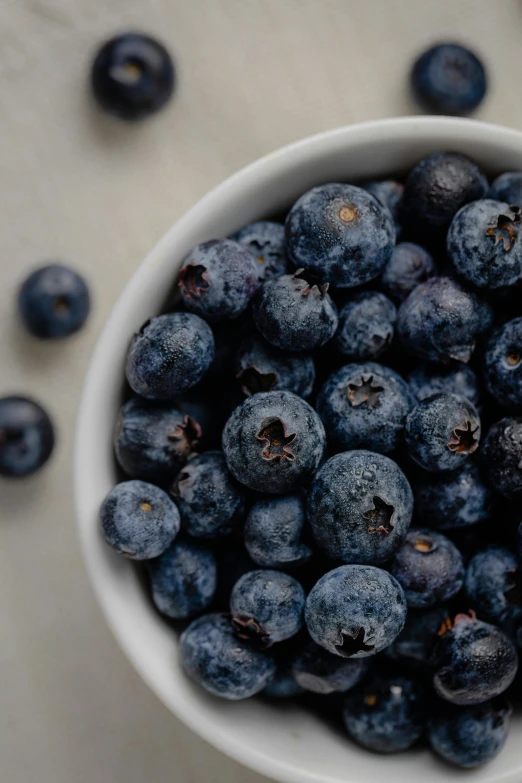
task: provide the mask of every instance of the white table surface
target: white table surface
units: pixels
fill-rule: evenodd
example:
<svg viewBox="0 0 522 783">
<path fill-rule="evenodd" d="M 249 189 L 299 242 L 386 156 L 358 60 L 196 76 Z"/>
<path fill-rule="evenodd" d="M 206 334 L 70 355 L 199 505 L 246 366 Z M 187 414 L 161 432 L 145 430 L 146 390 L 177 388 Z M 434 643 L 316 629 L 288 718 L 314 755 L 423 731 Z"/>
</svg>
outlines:
<svg viewBox="0 0 522 783">
<path fill-rule="evenodd" d="M 299 137 L 342 124 L 415 112 L 408 96 L 406 77 L 411 57 L 435 39 L 468 41 L 489 65 L 490 93 L 476 116 L 522 129 L 522 101 L 517 79 L 522 67 L 522 4 L 516 0 L 172 0 L 0 0 L 0 393 L 29 393 L 44 401 L 57 421 L 59 442 L 52 463 L 38 476 L 19 482 L 0 481 L 0 780 L 4 783 L 238 783 L 260 783 L 261 779 L 205 744 L 171 715 L 147 689 L 121 653 L 104 622 L 87 581 L 76 536 L 71 481 L 74 420 L 84 372 L 97 335 L 121 289 L 148 250 L 178 216 L 221 179 L 257 157 Z M 94 111 L 85 85 L 90 58 L 98 43 L 113 33 L 134 28 L 159 36 L 176 56 L 180 86 L 168 110 L 138 127 L 112 122 Z M 92 288 L 95 307 L 88 327 L 80 336 L 59 344 L 43 344 L 26 336 L 15 319 L 15 292 L 26 270 L 47 259 L 65 259 L 84 272 Z"/>
</svg>

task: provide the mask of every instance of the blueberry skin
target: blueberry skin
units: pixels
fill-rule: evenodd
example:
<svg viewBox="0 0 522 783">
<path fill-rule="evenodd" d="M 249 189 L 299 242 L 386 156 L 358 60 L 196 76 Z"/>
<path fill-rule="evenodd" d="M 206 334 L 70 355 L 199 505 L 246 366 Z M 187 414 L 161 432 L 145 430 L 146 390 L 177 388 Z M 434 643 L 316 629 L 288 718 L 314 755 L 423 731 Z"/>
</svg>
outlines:
<svg viewBox="0 0 522 783">
<path fill-rule="evenodd" d="M 471 357 L 478 337 L 489 328 L 492 318 L 492 309 L 475 294 L 465 289 L 456 281 L 450 278 L 439 277 L 431 279 L 417 286 L 401 305 L 398 312 L 397 331 L 399 339 L 408 351 L 419 358 L 435 362 L 447 363 L 451 360 L 467 363 Z"/>
<path fill-rule="evenodd" d="M 390 345 L 393 338 L 397 312 L 393 303 L 381 292 L 365 291 L 356 295 L 344 305 L 339 316 L 339 326 L 334 339 L 335 346 L 344 356 L 353 361 L 363 361 L 375 359 L 383 353 Z"/>
<path fill-rule="evenodd" d="M 448 471 L 460 468 L 464 460 L 476 451 L 480 442 L 481 426 L 478 412 L 469 400 L 459 395 L 439 393 L 419 402 L 407 417 L 405 431 L 406 444 L 410 457 L 424 469 L 431 472 Z"/>
<path fill-rule="evenodd" d="M 171 479 L 193 453 L 201 435 L 201 428 L 196 420 L 169 404 L 158 404 L 135 396 L 123 406 L 119 414 L 114 437 L 114 448 L 118 462 L 127 475 L 133 478 L 159 483 Z"/>
<path fill-rule="evenodd" d="M 483 521 L 489 518 L 491 505 L 491 493 L 484 483 L 476 466 L 468 461 L 457 471 L 435 475 L 424 475 L 413 484 L 415 514 L 418 520 L 428 527 L 445 531 L 465 528 Z"/>
<path fill-rule="evenodd" d="M 199 244 L 189 253 L 179 274 L 179 286 L 183 302 L 189 311 L 194 312 L 212 323 L 237 318 L 245 311 L 259 284 L 255 259 L 246 247 L 229 239 L 216 239 Z"/>
<path fill-rule="evenodd" d="M 250 396 L 256 393 L 277 390 L 286 390 L 305 398 L 309 397 L 312 391 L 315 379 L 315 367 L 312 357 L 286 354 L 271 346 L 258 337 L 247 337 L 240 347 L 236 359 L 236 376 L 240 382 L 242 390 L 245 395 Z"/>
<path fill-rule="evenodd" d="M 385 180 L 383 181 L 371 181 L 361 184 L 361 187 L 377 199 L 383 206 L 388 208 L 391 214 L 395 224 L 397 232 L 401 230 L 398 224 L 404 188 L 402 183 L 392 180 Z"/>
<path fill-rule="evenodd" d="M 338 655 L 333 655 L 311 640 L 295 657 L 291 665 L 292 674 L 294 679 L 304 690 L 322 695 L 326 695 L 336 692 L 345 692 L 356 686 L 365 676 L 369 667 L 368 661 L 363 658 L 343 658 Z"/>
<path fill-rule="evenodd" d="M 471 606 L 478 614 L 483 619 L 499 626 L 507 633 L 513 634 L 522 617 L 522 598 L 517 556 L 505 547 L 493 545 L 477 553 L 471 558 L 466 572 L 465 585 L 466 594 L 471 602 Z"/>
<path fill-rule="evenodd" d="M 384 652 L 386 656 L 399 663 L 417 668 L 428 669 L 433 665 L 433 653 L 439 638 L 438 632 L 448 616 L 449 612 L 446 607 L 434 607 L 421 610 L 409 609 L 404 627 L 393 643 L 386 648 Z"/>
<path fill-rule="evenodd" d="M 302 539 L 306 520 L 304 500 L 300 492 L 290 495 L 263 498 L 254 503 L 249 512 L 244 529 L 244 540 L 245 546 L 252 560 L 260 566 L 270 568 L 290 568 L 300 566 L 308 562 L 312 554 L 310 548 L 304 544 Z"/>
<path fill-rule="evenodd" d="M 471 113 L 480 105 L 487 91 L 486 71 L 482 63 L 472 51 L 460 45 L 452 43 L 444 43 L 433 46 L 423 53 L 414 63 L 411 74 L 411 85 L 417 101 L 425 108 L 434 113 L 448 115 L 465 115 Z"/>
<path fill-rule="evenodd" d="M 491 184 L 488 194 L 488 198 L 492 199 L 513 205 L 522 205 L 522 172 L 507 172 L 498 176 Z"/>
<path fill-rule="evenodd" d="M 101 530 L 106 542 L 118 552 L 130 559 L 141 560 L 156 558 L 166 550 L 178 534 L 180 526 L 180 517 L 178 509 L 166 492 L 152 484 L 136 480 L 118 483 L 108 494 L 100 507 L 100 518 Z"/>
<path fill-rule="evenodd" d="M 295 681 L 290 671 L 283 668 L 278 670 L 275 676 L 267 685 L 263 690 L 262 695 L 267 698 L 273 700 L 277 700 L 290 698 L 301 695 L 306 691 Z"/>
<path fill-rule="evenodd" d="M 208 370 L 214 357 L 214 340 L 211 328 L 199 317 L 190 313 L 177 312 L 159 316 L 146 322 L 138 333 L 134 335 L 126 358 L 126 375 L 128 383 L 136 393 L 147 399 L 156 400 L 170 400 L 176 394 L 197 384 Z"/>
<path fill-rule="evenodd" d="M 251 489 L 270 494 L 281 494 L 289 492 L 308 482 L 316 471 L 325 450 L 326 438 L 323 425 L 317 413 L 305 401 L 288 391 L 275 391 L 256 394 L 246 400 L 234 410 L 223 430 L 223 450 L 229 469 L 237 480 Z"/>
<path fill-rule="evenodd" d="M 303 267 L 312 271 L 335 287 L 352 288 L 367 282 L 378 276 L 389 259 L 395 240 L 395 228 L 390 211 L 364 189 L 349 185 L 333 183 L 311 189 L 300 198 L 291 209 L 285 224 L 287 252 L 290 262 L 297 268 Z"/>
<path fill-rule="evenodd" d="M 518 665 L 518 656 L 513 642 L 499 628 L 476 619 L 473 612 L 471 617 L 467 615 L 457 615 L 452 628 L 448 630 L 441 636 L 434 653 L 436 662 L 433 683 L 435 690 L 440 697 L 456 705 L 473 705 L 498 696 L 510 686 L 516 674 Z"/>
<path fill-rule="evenodd" d="M 522 316 L 507 322 L 492 335 L 487 343 L 483 365 L 486 384 L 489 392 L 499 404 L 512 410 L 522 410 Z"/>
<path fill-rule="evenodd" d="M 453 219 L 447 235 L 447 253 L 458 274 L 468 282 L 481 289 L 495 289 L 514 285 L 522 279 L 522 243 L 521 208 L 491 199 L 481 199 L 465 206 L 457 213 Z"/>
<path fill-rule="evenodd" d="M 423 400 L 437 393 L 449 393 L 463 396 L 470 400 L 476 407 L 480 403 L 480 392 L 478 379 L 474 371 L 467 365 L 461 364 L 445 366 L 423 363 L 418 365 L 407 377 L 410 388 L 419 401 Z"/>
<path fill-rule="evenodd" d="M 194 620 L 180 636 L 179 649 L 181 663 L 187 675 L 196 683 L 215 696 L 230 700 L 238 700 L 248 698 L 263 690 L 276 672 L 276 665 L 269 656 L 238 637 L 233 628 L 228 615 L 221 613 L 212 613 Z"/>
<path fill-rule="evenodd" d="M 229 473 L 223 453 L 219 451 L 208 451 L 188 461 L 175 478 L 171 491 L 180 511 L 182 527 L 188 534 L 197 538 L 215 538 L 230 534 L 242 520 L 245 507 L 245 496 L 241 487 L 237 484 Z"/>
<path fill-rule="evenodd" d="M 98 52 L 92 65 L 91 76 L 91 84 L 94 95 L 100 106 L 108 113 L 126 121 L 141 120 L 158 111 L 167 103 L 174 89 L 175 83 L 175 73 L 173 63 L 167 50 L 157 41 L 147 36 L 135 33 L 128 33 L 113 38 L 105 43 Z"/>
<path fill-rule="evenodd" d="M 34 473 L 42 468 L 52 454 L 55 442 L 54 427 L 49 415 L 39 404 L 28 398 L 20 396 L 7 396 L 0 399 L 0 475 L 7 477 L 24 477 Z"/>
<path fill-rule="evenodd" d="M 323 345 L 331 339 L 338 326 L 338 317 L 336 305 L 327 292 L 328 284 L 322 284 L 305 270 L 301 269 L 292 275 L 284 275 L 270 279 L 263 284 L 253 303 L 253 316 L 256 327 L 265 340 L 277 348 L 292 352 L 310 351 Z"/>
<path fill-rule="evenodd" d="M 390 564 L 390 571 L 402 587 L 409 607 L 418 608 L 428 608 L 448 600 L 459 592 L 463 584 L 465 572 L 462 556 L 453 543 L 442 534 L 426 529 L 415 528 L 408 531 L 403 543 Z"/>
<path fill-rule="evenodd" d="M 475 162 L 460 153 L 447 152 L 432 154 L 418 163 L 411 171 L 405 184 L 401 214 L 401 220 L 412 235 L 418 237 L 423 242 L 427 239 L 435 241 L 443 240 L 454 215 L 467 203 L 484 198 L 488 189 L 487 179 Z"/>
<path fill-rule="evenodd" d="M 406 600 L 402 588 L 394 577 L 381 569 L 365 565 L 345 565 L 334 569 L 320 578 L 309 594 L 306 602 L 305 619 L 308 630 L 313 640 L 333 654 L 348 658 L 368 657 L 379 652 L 393 642 L 404 626 L 407 611 Z"/>
<path fill-rule="evenodd" d="M 504 699 L 488 701 L 475 706 L 458 707 L 448 704 L 439 704 L 435 713 L 428 720 L 427 733 L 432 750 L 447 761 L 460 767 L 470 769 L 477 767 L 490 761 L 501 751 L 506 741 L 509 729 L 509 721 L 512 710 Z"/>
<path fill-rule="evenodd" d="M 425 729 L 425 689 L 421 682 L 412 678 L 395 675 L 391 677 L 376 676 L 346 696 L 343 714 L 344 723 L 350 737 L 368 750 L 380 753 L 392 753 L 407 750 L 421 737 Z"/>
<path fill-rule="evenodd" d="M 176 539 L 164 553 L 159 557 L 147 562 L 147 569 L 150 580 L 153 600 L 158 610 L 168 617 L 178 620 L 191 618 L 205 610 L 213 600 L 217 583 L 217 565 L 215 556 L 211 550 L 195 541 Z"/>
<path fill-rule="evenodd" d="M 367 448 L 380 453 L 387 453 L 393 450 L 402 442 L 406 418 L 415 403 L 407 384 L 396 372 L 385 366 L 372 362 L 361 364 L 349 364 L 342 367 L 330 376 L 317 397 L 317 410 L 325 426 L 329 441 L 341 449 Z"/>
<path fill-rule="evenodd" d="M 402 242 L 395 246 L 379 280 L 379 287 L 394 301 L 399 304 L 421 283 L 436 275 L 437 271 L 432 255 L 421 246 L 410 242 Z"/>
<path fill-rule="evenodd" d="M 86 281 L 74 270 L 61 264 L 49 264 L 34 271 L 26 278 L 19 291 L 18 298 L 18 306 L 21 317 L 26 327 L 33 336 L 43 339 L 54 339 L 67 337 L 79 331 L 83 326 L 90 312 L 90 296 Z"/>
<path fill-rule="evenodd" d="M 379 564 L 391 558 L 403 541 L 409 526 L 413 510 L 413 498 L 410 486 L 405 476 L 397 464 L 387 457 L 368 451 L 361 450 L 344 452 L 329 459 L 319 470 L 313 480 L 308 497 L 308 519 L 318 545 L 330 558 L 347 563 L 360 563 Z"/>
<path fill-rule="evenodd" d="M 516 500 L 522 497 L 522 417 L 507 417 L 492 425 L 484 441 L 481 451 L 482 463 L 485 475 L 494 489 L 508 499 Z"/>
<path fill-rule="evenodd" d="M 286 253 L 284 225 L 271 221 L 258 221 L 245 226 L 229 238 L 246 246 L 255 258 L 258 280 L 262 281 L 286 273 L 288 269 L 288 262 Z"/>
</svg>

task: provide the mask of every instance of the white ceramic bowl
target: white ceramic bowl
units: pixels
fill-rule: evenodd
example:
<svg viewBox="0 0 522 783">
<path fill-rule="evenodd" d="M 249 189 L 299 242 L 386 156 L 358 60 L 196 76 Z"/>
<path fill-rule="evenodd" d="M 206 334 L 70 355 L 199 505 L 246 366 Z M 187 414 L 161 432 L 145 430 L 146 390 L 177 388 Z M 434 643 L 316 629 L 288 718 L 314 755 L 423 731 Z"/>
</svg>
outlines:
<svg viewBox="0 0 522 783">
<path fill-rule="evenodd" d="M 131 564 L 115 555 L 103 541 L 98 530 L 98 507 L 116 480 L 112 451 L 112 434 L 123 386 L 124 358 L 131 334 L 160 309 L 185 255 L 197 242 L 227 235 L 243 225 L 287 208 L 309 187 L 332 181 L 354 181 L 403 173 L 424 156 L 435 151 L 454 150 L 472 155 L 490 175 L 522 167 L 522 134 L 492 125 L 459 119 L 411 117 L 362 124 L 323 133 L 281 149 L 243 169 L 208 194 L 171 228 L 141 265 L 124 290 L 107 323 L 95 351 L 86 380 L 78 421 L 75 468 L 75 487 L 78 521 L 85 560 L 93 587 L 113 633 L 141 676 L 172 712 L 211 744 L 252 769 L 286 783 L 404 783 L 461 781 L 519 783 L 522 779 L 522 750 L 519 741 L 522 719 L 515 719 L 505 751 L 487 767 L 468 774 L 440 763 L 424 750 L 384 757 L 364 752 L 313 715 L 291 705 L 272 706 L 257 700 L 231 703 L 213 698 L 191 684 L 184 676 L 178 663 L 176 637 L 151 609 Z"/>
</svg>

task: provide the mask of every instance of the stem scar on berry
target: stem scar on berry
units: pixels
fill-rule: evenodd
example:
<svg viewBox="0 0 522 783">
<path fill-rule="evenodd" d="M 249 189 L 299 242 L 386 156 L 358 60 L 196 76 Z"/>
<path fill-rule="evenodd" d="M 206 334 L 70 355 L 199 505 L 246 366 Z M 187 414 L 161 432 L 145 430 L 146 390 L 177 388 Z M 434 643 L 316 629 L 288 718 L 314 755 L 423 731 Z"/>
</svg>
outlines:
<svg viewBox="0 0 522 783">
<path fill-rule="evenodd" d="M 231 618 L 231 623 L 238 637 L 246 641 L 254 642 L 262 649 L 268 649 L 272 644 L 270 636 L 263 628 L 255 618 L 239 617 L 235 616 Z"/>
<path fill-rule="evenodd" d="M 189 415 L 185 415 L 184 421 L 178 425 L 176 427 L 168 436 L 168 440 L 184 440 L 187 446 L 191 449 L 196 446 L 202 434 L 201 426 Z"/>
<path fill-rule="evenodd" d="M 357 209 L 353 205 L 347 204 L 342 204 L 339 209 L 338 212 L 339 219 L 346 224 L 353 223 L 357 218 L 358 213 Z"/>
<path fill-rule="evenodd" d="M 520 362 L 521 358 L 521 354 L 517 351 L 513 351 L 508 354 L 507 359 L 508 364 L 512 367 L 513 367 L 517 366 Z"/>
<path fill-rule="evenodd" d="M 378 698 L 376 694 L 372 693 L 371 694 L 367 694 L 364 698 L 364 703 L 369 707 L 373 707 L 377 704 Z"/>
<path fill-rule="evenodd" d="M 469 609 L 467 613 L 459 613 L 454 616 L 453 620 L 448 616 L 444 619 L 438 631 L 437 632 L 437 636 L 443 636 L 460 622 L 471 622 L 477 619 L 476 613 L 473 609 Z"/>
<path fill-rule="evenodd" d="M 202 291 L 209 289 L 209 283 L 206 274 L 207 271 L 205 266 L 201 265 L 191 265 L 189 264 L 180 271 L 179 278 L 179 284 L 180 286 L 188 297 L 199 297 Z"/>
<path fill-rule="evenodd" d="M 432 540 L 427 538 L 422 538 L 416 539 L 413 545 L 416 551 L 423 553 L 428 553 L 436 549 L 436 546 Z"/>
<path fill-rule="evenodd" d="M 355 380 L 347 384 L 347 396 L 350 403 L 353 407 L 357 407 L 361 405 L 365 405 L 375 407 L 379 404 L 379 399 L 380 393 L 384 391 L 384 387 L 377 382 L 374 382 L 372 375 L 363 374 Z"/>
<path fill-rule="evenodd" d="M 285 423 L 280 418 L 269 418 L 262 421 L 261 428 L 256 436 L 258 440 L 264 441 L 265 445 L 262 451 L 262 455 L 264 459 L 277 463 L 285 460 L 294 462 L 295 456 L 291 449 L 291 444 L 296 440 L 296 434 L 294 433 L 287 435 Z"/>
<path fill-rule="evenodd" d="M 361 627 L 351 634 L 343 630 L 340 631 L 340 642 L 334 646 L 338 653 L 338 654 L 344 657 L 350 657 L 359 652 L 369 652 L 374 649 L 374 645 L 369 645 L 364 642 L 365 632 L 365 628 Z"/>
<path fill-rule="evenodd" d="M 238 373 L 236 377 L 241 383 L 241 389 L 246 396 L 251 396 L 257 393 L 271 391 L 276 387 L 277 378 L 275 373 L 263 373 L 255 367 L 251 366 L 246 368 Z"/>
<path fill-rule="evenodd" d="M 142 511 L 146 513 L 150 512 L 152 509 L 152 505 L 147 501 L 143 501 L 140 506 L 141 511 Z"/>
<path fill-rule="evenodd" d="M 320 277 L 312 272 L 303 268 L 299 268 L 294 274 L 292 279 L 305 281 L 308 285 L 302 292 L 302 296 L 307 296 L 311 293 L 317 296 L 321 299 L 323 299 L 329 288 L 329 283 L 323 283 Z"/>
<path fill-rule="evenodd" d="M 393 530 L 394 526 L 391 521 L 394 513 L 394 506 L 387 503 L 378 496 L 373 496 L 373 508 L 363 513 L 363 518 L 368 521 L 368 533 L 381 533 L 387 536 Z"/>
<path fill-rule="evenodd" d="M 521 209 L 517 206 L 509 206 L 511 215 L 507 215 L 499 214 L 495 224 L 486 229 L 486 235 L 494 239 L 495 245 L 503 241 L 503 247 L 505 252 L 510 251 L 517 237 L 517 231 L 516 227 L 521 223 Z"/>
<path fill-rule="evenodd" d="M 448 442 L 447 446 L 450 451 L 459 454 L 472 454 L 478 447 L 479 442 L 476 434 L 479 428 L 477 424 L 474 428 L 470 421 L 467 421 L 454 429 Z"/>
</svg>

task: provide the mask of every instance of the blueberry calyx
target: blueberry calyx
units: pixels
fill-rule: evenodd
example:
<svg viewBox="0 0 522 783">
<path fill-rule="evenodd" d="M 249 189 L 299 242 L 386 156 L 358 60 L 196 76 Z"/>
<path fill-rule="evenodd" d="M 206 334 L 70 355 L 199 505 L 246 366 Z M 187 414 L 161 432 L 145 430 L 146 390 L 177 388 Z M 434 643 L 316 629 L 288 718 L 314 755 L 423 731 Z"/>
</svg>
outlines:
<svg viewBox="0 0 522 783">
<path fill-rule="evenodd" d="M 342 204 L 338 211 L 338 215 L 341 221 L 346 224 L 352 223 L 356 221 L 358 215 L 358 211 L 356 207 L 350 204 Z"/>
<path fill-rule="evenodd" d="M 295 460 L 295 456 L 291 449 L 291 445 L 296 439 L 296 433 L 287 434 L 286 426 L 282 420 L 276 417 L 270 417 L 262 421 L 260 430 L 256 436 L 258 440 L 264 441 L 265 445 L 262 451 L 262 455 L 265 460 L 273 462 L 282 462 L 286 460 L 291 462 Z"/>
<path fill-rule="evenodd" d="M 413 544 L 414 549 L 422 554 L 429 553 L 437 549 L 437 543 L 430 538 L 426 537 L 418 537 Z"/>
<path fill-rule="evenodd" d="M 343 630 L 340 631 L 340 643 L 335 645 L 338 654 L 344 657 L 350 657 L 359 652 L 369 652 L 374 649 L 374 645 L 369 645 L 364 642 L 365 630 L 362 626 L 354 634 L 350 634 Z"/>
<path fill-rule="evenodd" d="M 182 269 L 179 275 L 179 285 L 183 290 L 184 294 L 190 298 L 199 298 L 202 291 L 209 289 L 209 282 L 206 275 L 207 269 L 202 264 L 196 265 L 189 264 Z"/>
<path fill-rule="evenodd" d="M 511 215 L 499 214 L 496 220 L 487 228 L 485 233 L 494 240 L 494 246 L 502 242 L 505 252 L 510 251 L 517 237 L 517 231 L 516 227 L 521 223 L 521 208 L 517 206 L 509 206 Z"/>
<path fill-rule="evenodd" d="M 373 380 L 373 375 L 369 374 L 361 374 L 358 379 L 349 383 L 347 387 L 347 396 L 350 403 L 353 407 L 357 407 L 361 405 L 366 405 L 369 407 L 376 407 L 380 402 L 379 398 L 380 394 L 385 388 Z"/>
<path fill-rule="evenodd" d="M 248 617 L 232 616 L 231 623 L 238 637 L 243 640 L 253 642 L 261 649 L 267 649 L 272 646 L 270 636 L 255 618 Z"/>
<path fill-rule="evenodd" d="M 308 285 L 302 292 L 302 296 L 307 296 L 311 293 L 313 294 L 322 300 L 326 294 L 329 288 L 329 283 L 324 283 L 319 276 L 310 271 L 303 268 L 299 268 L 292 277 L 296 280 L 304 280 Z"/>
<path fill-rule="evenodd" d="M 202 434 L 202 430 L 198 422 L 189 415 L 185 415 L 183 422 L 177 425 L 175 429 L 168 435 L 169 440 L 174 440 L 179 441 L 184 440 L 187 445 L 187 448 L 191 453 L 199 441 Z"/>
<path fill-rule="evenodd" d="M 478 448 L 479 442 L 476 434 L 479 429 L 479 425 L 473 427 L 472 423 L 468 420 L 461 425 L 455 428 L 452 433 L 447 445 L 448 449 L 452 452 L 465 455 L 472 454 Z"/>
<path fill-rule="evenodd" d="M 467 613 L 459 613 L 453 617 L 453 621 L 449 616 L 445 618 L 437 632 L 437 636 L 442 637 L 449 631 L 451 631 L 459 622 L 471 622 L 477 619 L 476 613 L 473 609 L 469 609 Z"/>
<path fill-rule="evenodd" d="M 394 526 L 391 521 L 395 510 L 393 505 L 386 503 L 381 497 L 373 496 L 373 508 L 363 513 L 363 518 L 369 522 L 368 533 L 381 533 L 387 536 L 393 530 Z"/>
<path fill-rule="evenodd" d="M 241 383 L 241 388 L 244 394 L 249 397 L 257 393 L 272 391 L 276 384 L 277 378 L 275 373 L 263 373 L 254 366 L 251 366 L 239 372 L 236 377 Z"/>
</svg>

